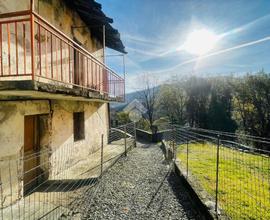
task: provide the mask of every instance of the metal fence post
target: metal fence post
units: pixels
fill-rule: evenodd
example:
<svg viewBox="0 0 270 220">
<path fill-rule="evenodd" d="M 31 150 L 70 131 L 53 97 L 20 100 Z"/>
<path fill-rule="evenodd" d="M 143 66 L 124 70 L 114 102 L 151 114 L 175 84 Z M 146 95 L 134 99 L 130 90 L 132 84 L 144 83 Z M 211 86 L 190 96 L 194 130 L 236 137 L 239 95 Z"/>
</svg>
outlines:
<svg viewBox="0 0 270 220">
<path fill-rule="evenodd" d="M 176 164 L 175 165 L 176 159 L 176 131 L 175 127 L 172 127 L 171 132 L 171 138 L 170 138 L 172 142 L 171 153 L 172 153 L 171 157 L 173 158 L 171 158 L 173 172 L 175 172 L 175 168 Z"/>
<path fill-rule="evenodd" d="M 215 211 L 217 215 L 218 213 L 218 188 L 219 184 L 218 186 L 219 182 L 219 158 L 220 154 L 219 156 L 220 146 L 220 137 L 218 134 L 217 143 L 217 152 L 216 159 L 217 157 L 216 164 L 216 187 L 215 192 L 216 190 L 215 194 L 216 192 L 215 198 L 216 196 L 215 201 Z"/>
<path fill-rule="evenodd" d="M 3 196 L 3 189 L 2 184 L 1 171 L 0 172 L 0 191 L 1 203 L 0 207 L 1 211 L 1 218 L 4 219 L 3 212 L 3 205 L 4 207 L 3 203 L 4 205 Z"/>
<path fill-rule="evenodd" d="M 138 146 L 136 144 L 136 138 L 137 140 L 136 133 L 136 122 L 134 122 L 134 147 Z"/>
<path fill-rule="evenodd" d="M 124 127 L 124 142 L 125 152 L 125 156 L 127 156 L 127 139 L 126 141 L 127 138 L 126 125 Z"/>
<path fill-rule="evenodd" d="M 36 79 L 35 78 L 35 50 L 34 52 L 35 48 L 35 20 L 33 12 L 34 8 L 34 4 L 33 2 L 35 1 L 31 0 L 31 6 L 30 23 L 31 21 L 30 28 L 31 37 L 30 35 L 31 40 L 30 38 L 31 54 L 31 66 L 32 76 L 32 80 Z"/>
<path fill-rule="evenodd" d="M 172 162 L 173 170 L 175 173 L 175 157 L 176 159 L 175 152 L 175 129 L 173 126 L 172 131 L 172 139 L 171 137 L 172 141 Z"/>
<path fill-rule="evenodd" d="M 101 164 L 100 177 L 102 177 L 103 173 L 103 139 L 104 135 L 102 133 L 101 138 Z"/>
<path fill-rule="evenodd" d="M 176 129 L 174 126 L 173 131 L 173 145 L 174 149 L 173 147 L 174 156 L 173 154 L 174 158 L 174 161 L 176 161 L 176 156 L 177 158 L 176 151 Z"/>
<path fill-rule="evenodd" d="M 186 164 L 186 177 L 188 177 L 189 162 L 189 142 L 187 137 L 186 146 L 186 161 L 187 159 Z"/>
</svg>

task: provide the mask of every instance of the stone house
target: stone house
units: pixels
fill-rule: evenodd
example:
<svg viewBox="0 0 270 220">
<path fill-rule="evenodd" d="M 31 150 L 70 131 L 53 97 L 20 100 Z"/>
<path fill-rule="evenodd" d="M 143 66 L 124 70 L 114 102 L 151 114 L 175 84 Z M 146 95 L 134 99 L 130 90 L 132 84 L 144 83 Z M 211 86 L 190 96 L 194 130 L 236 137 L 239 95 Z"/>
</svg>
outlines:
<svg viewBox="0 0 270 220">
<path fill-rule="evenodd" d="M 70 146 L 75 150 L 71 161 L 62 161 L 62 163 L 75 163 L 84 157 L 96 151 L 100 146 L 101 134 L 107 140 L 109 128 L 109 102 L 113 101 L 120 102 L 124 101 L 124 79 L 105 65 L 105 50 L 104 45 L 121 53 L 126 53 L 117 30 L 111 26 L 112 19 L 107 17 L 101 10 L 101 5 L 92 0 L 19 0 L 1 0 L 0 5 L 0 151 L 1 195 L 5 206 L 13 202 L 12 194 L 23 197 L 30 189 L 45 179 L 52 178 L 53 174 L 60 169 L 55 162 L 56 158 L 64 160 L 60 153 Z M 10 194 L 11 185 L 14 191 Z"/>
</svg>

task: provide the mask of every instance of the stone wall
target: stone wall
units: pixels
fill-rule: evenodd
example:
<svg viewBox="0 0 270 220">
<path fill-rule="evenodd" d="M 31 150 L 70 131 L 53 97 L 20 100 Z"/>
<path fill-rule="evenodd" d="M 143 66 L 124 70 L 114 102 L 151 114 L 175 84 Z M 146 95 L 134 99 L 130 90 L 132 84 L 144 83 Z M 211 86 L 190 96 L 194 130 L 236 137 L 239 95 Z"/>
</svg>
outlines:
<svg viewBox="0 0 270 220">
<path fill-rule="evenodd" d="M 4 202 L 4 207 L 17 199 L 23 196 L 23 165 L 24 125 L 24 116 L 29 115 L 40 115 L 40 151 L 44 152 L 40 159 L 41 168 L 46 175 L 45 179 L 54 179 L 56 176 L 66 164 L 72 165 L 93 153 L 100 148 L 101 138 L 101 134 L 104 134 L 104 141 L 107 141 L 109 125 L 108 122 L 108 103 L 88 102 L 60 101 L 52 100 L 43 100 L 41 101 L 16 101 L 0 102 L 0 171 Z M 73 112 L 84 112 L 85 122 L 85 139 L 74 142 L 73 125 Z M 66 155 L 67 148 L 73 148 L 72 159 Z M 10 190 L 12 185 L 12 193 Z"/>
</svg>

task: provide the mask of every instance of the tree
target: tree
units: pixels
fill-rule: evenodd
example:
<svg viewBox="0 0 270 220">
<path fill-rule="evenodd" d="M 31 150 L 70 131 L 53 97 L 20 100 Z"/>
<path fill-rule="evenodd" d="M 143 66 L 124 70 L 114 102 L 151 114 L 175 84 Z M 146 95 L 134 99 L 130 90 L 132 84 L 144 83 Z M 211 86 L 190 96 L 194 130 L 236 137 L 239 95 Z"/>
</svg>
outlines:
<svg viewBox="0 0 270 220">
<path fill-rule="evenodd" d="M 232 105 L 233 95 L 232 88 L 229 84 L 229 79 L 228 78 L 224 78 L 218 77 L 220 78 L 213 79 L 211 83 L 212 84 L 210 100 L 208 112 L 208 128 L 214 130 L 224 131 L 229 132 L 235 132 L 235 131 L 237 127 L 236 123 L 232 118 Z"/>
<path fill-rule="evenodd" d="M 128 113 L 124 112 L 118 112 L 116 116 L 117 120 L 118 121 L 119 125 L 127 124 L 127 123 L 131 122 L 129 118 L 129 117 Z"/>
<path fill-rule="evenodd" d="M 207 128 L 207 121 L 208 123 L 207 116 L 208 110 L 209 100 L 211 85 L 208 80 L 204 78 L 192 77 L 185 82 L 185 83 L 184 87 L 187 95 L 186 108 L 187 118 L 190 126 L 192 127 L 197 126 L 195 127 Z"/>
<path fill-rule="evenodd" d="M 235 117 L 238 122 L 240 129 L 244 130 L 248 134 L 260 136 L 265 137 L 270 137 L 270 75 L 265 73 L 262 71 L 255 75 L 247 75 L 242 79 L 235 80 L 234 85 L 234 99 Z"/>
<path fill-rule="evenodd" d="M 150 129 L 153 129 L 154 115 L 156 111 L 157 93 L 158 92 L 156 78 L 155 80 L 153 76 L 152 78 L 150 74 L 145 74 L 142 76 L 142 80 L 141 85 L 143 86 L 141 91 L 138 92 L 140 99 L 145 107 L 146 109 L 146 113 L 144 114 L 150 125 Z"/>
<path fill-rule="evenodd" d="M 158 106 L 160 113 L 166 116 L 170 119 L 171 123 L 176 123 L 181 125 L 185 124 L 185 113 L 186 99 L 186 95 L 181 83 L 179 82 L 175 82 L 177 83 L 170 84 L 166 84 L 161 86 L 158 97 Z"/>
<path fill-rule="evenodd" d="M 235 78 L 229 77 L 216 77 L 208 78 L 192 77 L 180 80 L 174 80 L 160 86 L 158 97 L 157 105 L 152 105 L 159 118 L 166 118 L 173 123 L 184 124 L 188 122 L 190 126 L 229 132 L 239 132 L 257 136 L 270 138 L 270 75 L 262 71 L 258 73 Z M 255 143 L 254 147 L 267 149 L 269 147 L 265 144 L 259 144 Z M 149 94 L 149 90 L 145 90 L 144 100 L 148 100 Z"/>
</svg>

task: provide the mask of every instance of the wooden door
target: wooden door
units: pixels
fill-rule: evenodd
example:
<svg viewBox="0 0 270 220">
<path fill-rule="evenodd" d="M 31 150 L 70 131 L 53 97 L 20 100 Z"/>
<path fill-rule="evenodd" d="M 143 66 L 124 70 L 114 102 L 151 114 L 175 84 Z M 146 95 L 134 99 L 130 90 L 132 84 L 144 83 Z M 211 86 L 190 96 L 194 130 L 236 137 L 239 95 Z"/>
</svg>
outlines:
<svg viewBox="0 0 270 220">
<path fill-rule="evenodd" d="M 35 187 L 38 183 L 39 173 L 39 148 L 40 150 L 39 143 L 39 127 L 38 123 L 39 123 L 38 117 L 37 115 L 33 115 L 31 116 L 25 116 L 24 123 L 24 175 L 23 179 L 24 183 L 24 194 L 31 193 Z"/>
<path fill-rule="evenodd" d="M 74 51 L 74 83 L 75 85 L 84 86 L 85 86 L 85 71 L 85 67 L 86 61 L 85 63 L 84 56 L 82 54 L 77 51 Z"/>
<path fill-rule="evenodd" d="M 75 85 L 85 86 L 84 85 L 84 64 L 85 66 L 84 58 L 83 54 L 79 52 L 79 47 L 78 49 L 77 45 L 74 45 L 74 78 L 73 80 Z M 75 37 L 74 40 L 78 45 L 82 46 L 82 44 L 83 43 L 79 42 Z"/>
</svg>

